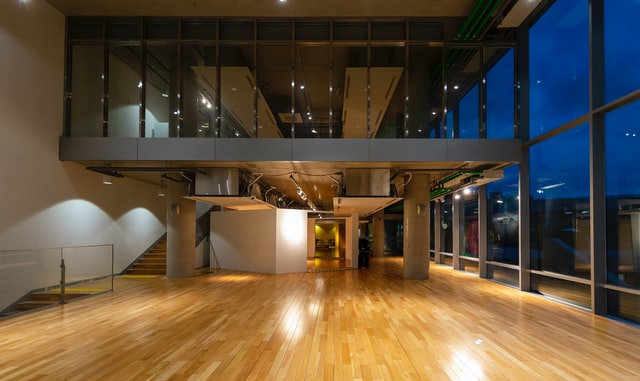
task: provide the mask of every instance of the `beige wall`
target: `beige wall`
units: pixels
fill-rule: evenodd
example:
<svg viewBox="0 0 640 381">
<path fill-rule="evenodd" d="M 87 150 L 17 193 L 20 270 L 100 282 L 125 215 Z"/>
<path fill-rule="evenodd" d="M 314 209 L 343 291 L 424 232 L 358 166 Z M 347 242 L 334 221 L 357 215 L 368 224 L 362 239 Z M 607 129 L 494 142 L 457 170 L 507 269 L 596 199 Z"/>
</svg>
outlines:
<svg viewBox="0 0 640 381">
<path fill-rule="evenodd" d="M 157 197 L 155 186 L 131 180 L 117 178 L 112 186 L 101 185 L 101 175 L 88 171 L 78 164 L 58 161 L 58 140 L 62 130 L 64 82 L 64 41 L 65 21 L 63 16 L 43 0 L 4 1 L 0 18 L 0 118 L 0 250 L 115 243 L 116 272 L 121 270 L 164 232 L 166 217 L 164 199 Z"/>
</svg>

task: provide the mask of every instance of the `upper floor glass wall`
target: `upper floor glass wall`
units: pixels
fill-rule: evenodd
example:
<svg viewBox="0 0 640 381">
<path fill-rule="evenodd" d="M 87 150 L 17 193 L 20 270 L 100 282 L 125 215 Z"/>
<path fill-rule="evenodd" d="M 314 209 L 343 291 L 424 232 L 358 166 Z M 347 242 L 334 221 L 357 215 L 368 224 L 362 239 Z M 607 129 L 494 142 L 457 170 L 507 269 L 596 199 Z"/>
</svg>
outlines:
<svg viewBox="0 0 640 381">
<path fill-rule="evenodd" d="M 486 85 L 479 79 L 499 62 L 501 77 L 513 80 L 513 59 L 498 59 L 513 48 L 513 41 L 504 41 L 505 46 L 487 48 L 477 40 L 458 41 L 443 32 L 448 28 L 454 30 L 462 24 L 461 19 L 417 20 L 370 20 L 366 19 L 300 20 L 293 19 L 69 18 L 68 23 L 68 69 L 65 136 L 146 137 L 312 138 L 486 138 L 484 130 L 503 129 L 503 124 L 514 125 L 515 114 L 506 112 L 502 120 L 485 118 L 490 112 L 479 102 Z M 515 110 L 510 96 L 488 105 L 505 110 Z M 514 138 L 513 133 L 503 133 L 500 138 Z M 495 81 L 493 89 L 503 88 Z"/>
<path fill-rule="evenodd" d="M 529 30 L 530 134 L 530 138 L 536 137 L 589 112 L 589 13 L 588 0 L 558 0 Z"/>
</svg>

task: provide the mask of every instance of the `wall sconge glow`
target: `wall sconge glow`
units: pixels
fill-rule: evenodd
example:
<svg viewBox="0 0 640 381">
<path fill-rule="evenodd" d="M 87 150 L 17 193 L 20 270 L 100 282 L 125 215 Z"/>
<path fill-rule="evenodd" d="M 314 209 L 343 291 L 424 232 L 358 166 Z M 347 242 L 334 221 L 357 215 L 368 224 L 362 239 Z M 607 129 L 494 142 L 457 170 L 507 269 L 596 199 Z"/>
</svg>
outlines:
<svg viewBox="0 0 640 381">
<path fill-rule="evenodd" d="M 471 194 L 471 189 L 469 188 L 465 188 L 463 191 L 464 194 L 467 195 Z"/>
<path fill-rule="evenodd" d="M 159 188 L 157 191 L 157 195 L 160 197 L 164 197 L 166 195 L 165 192 L 164 188 Z"/>
<path fill-rule="evenodd" d="M 102 183 L 106 185 L 110 185 L 113 184 L 112 179 L 111 177 L 107 175 L 103 175 Z"/>
<path fill-rule="evenodd" d="M 461 196 L 459 195 L 461 194 L 455 194 L 454 199 L 458 200 L 458 198 L 459 200 Z"/>
</svg>

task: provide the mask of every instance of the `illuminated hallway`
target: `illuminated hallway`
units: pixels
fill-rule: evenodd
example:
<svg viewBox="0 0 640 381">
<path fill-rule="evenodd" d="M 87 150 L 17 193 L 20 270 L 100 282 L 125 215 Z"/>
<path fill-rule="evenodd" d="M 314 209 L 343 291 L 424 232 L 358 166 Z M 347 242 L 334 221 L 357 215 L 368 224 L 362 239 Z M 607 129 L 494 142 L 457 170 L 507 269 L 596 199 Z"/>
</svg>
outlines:
<svg viewBox="0 0 640 381">
<path fill-rule="evenodd" d="M 23 380 L 32 377 L 47 380 L 143 380 L 148 379 L 285 380 L 447 380 L 576 380 L 637 380 L 640 358 L 640 335 L 636 328 L 474 276 L 433 265 L 430 280 L 408 280 L 403 277 L 401 258 L 373 258 L 369 270 L 358 270 L 277 275 L 225 271 L 186 279 L 116 279 L 115 292 L 0 322 L 0 379 Z"/>
</svg>

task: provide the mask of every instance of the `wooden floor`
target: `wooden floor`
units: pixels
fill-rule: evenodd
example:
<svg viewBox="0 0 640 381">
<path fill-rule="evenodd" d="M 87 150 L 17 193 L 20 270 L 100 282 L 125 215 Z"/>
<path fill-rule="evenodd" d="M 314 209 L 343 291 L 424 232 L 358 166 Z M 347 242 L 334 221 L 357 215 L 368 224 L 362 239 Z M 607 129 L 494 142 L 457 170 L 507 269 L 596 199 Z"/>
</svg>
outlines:
<svg viewBox="0 0 640 381">
<path fill-rule="evenodd" d="M 275 275 L 221 271 L 188 279 L 116 278 L 115 291 L 0 321 L 0 380 L 402 380 L 640 380 L 640 330 L 636 327 L 604 318 L 432 263 L 430 280 L 410 280 L 402 278 L 402 258 L 372 258 L 368 269 Z"/>
</svg>

